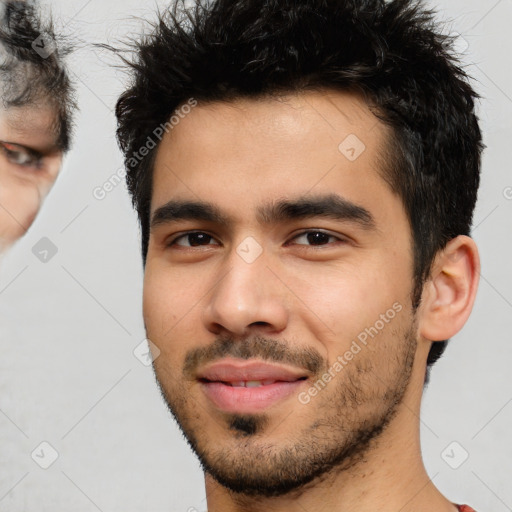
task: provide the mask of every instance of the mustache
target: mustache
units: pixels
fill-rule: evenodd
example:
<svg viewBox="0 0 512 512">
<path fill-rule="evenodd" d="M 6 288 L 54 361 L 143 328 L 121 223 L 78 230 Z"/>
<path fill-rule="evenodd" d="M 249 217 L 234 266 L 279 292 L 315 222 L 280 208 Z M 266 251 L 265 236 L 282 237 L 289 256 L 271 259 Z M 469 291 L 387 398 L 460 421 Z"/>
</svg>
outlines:
<svg viewBox="0 0 512 512">
<path fill-rule="evenodd" d="M 184 377 L 193 378 L 198 368 L 204 365 L 226 357 L 230 357 L 247 360 L 257 358 L 276 363 L 283 363 L 302 368 L 313 374 L 317 374 L 328 369 L 328 363 L 316 349 L 310 348 L 295 348 L 291 343 L 258 336 L 238 340 L 228 336 L 218 338 L 210 345 L 193 349 L 186 353 L 183 370 Z"/>
</svg>

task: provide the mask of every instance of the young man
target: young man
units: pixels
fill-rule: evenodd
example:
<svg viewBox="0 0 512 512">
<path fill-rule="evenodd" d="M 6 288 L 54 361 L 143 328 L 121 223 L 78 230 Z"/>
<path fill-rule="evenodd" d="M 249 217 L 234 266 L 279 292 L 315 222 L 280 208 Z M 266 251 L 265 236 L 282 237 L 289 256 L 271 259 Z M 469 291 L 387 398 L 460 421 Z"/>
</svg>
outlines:
<svg viewBox="0 0 512 512">
<path fill-rule="evenodd" d="M 35 6 L 30 2 L 9 0 L 0 2 L 0 158 L 0 251 L 11 245 L 29 228 L 56 178 L 60 169 L 64 152 L 69 148 L 73 104 L 71 84 L 62 62 L 65 51 L 57 48 L 57 41 L 50 24 L 43 23 Z"/>
<path fill-rule="evenodd" d="M 475 95 L 450 50 L 450 40 L 436 32 L 432 16 L 416 3 L 405 0 L 302 0 L 217 0 L 188 11 L 173 10 L 139 46 L 133 65 L 133 83 L 117 103 L 118 137 L 126 158 L 128 185 L 140 218 L 145 266 L 144 317 L 161 392 L 204 469 L 209 512 L 250 511 L 450 512 L 472 510 L 446 499 L 430 481 L 421 458 L 419 427 L 420 403 L 430 368 L 467 320 L 475 298 L 479 268 L 478 251 L 469 233 L 479 180 L 481 136 L 474 110 Z"/>
</svg>

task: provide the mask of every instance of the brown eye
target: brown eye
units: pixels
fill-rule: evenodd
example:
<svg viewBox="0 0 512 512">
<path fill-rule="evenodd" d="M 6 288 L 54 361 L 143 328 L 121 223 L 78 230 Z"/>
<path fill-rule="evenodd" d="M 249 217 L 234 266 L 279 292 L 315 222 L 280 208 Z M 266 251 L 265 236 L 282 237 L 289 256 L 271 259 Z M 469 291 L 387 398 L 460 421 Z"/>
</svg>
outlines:
<svg viewBox="0 0 512 512">
<path fill-rule="evenodd" d="M 0 142 L 0 148 L 9 163 L 22 167 L 40 168 L 42 161 L 42 155 L 30 149 L 20 145 L 7 142 Z"/>
<path fill-rule="evenodd" d="M 175 245 L 189 247 L 195 247 L 200 246 L 211 245 L 214 238 L 206 233 L 200 232 L 191 232 L 183 235 L 175 239 L 170 245 Z"/>
<path fill-rule="evenodd" d="M 339 242 L 343 241 L 342 239 L 333 235 L 320 231 L 311 230 L 298 235 L 294 238 L 294 242 L 298 245 L 323 246 L 333 242 L 339 241 Z"/>
<path fill-rule="evenodd" d="M 321 245 L 325 244 L 329 242 L 330 236 L 324 233 L 320 232 L 311 232 L 306 235 L 308 242 L 312 245 Z"/>
</svg>

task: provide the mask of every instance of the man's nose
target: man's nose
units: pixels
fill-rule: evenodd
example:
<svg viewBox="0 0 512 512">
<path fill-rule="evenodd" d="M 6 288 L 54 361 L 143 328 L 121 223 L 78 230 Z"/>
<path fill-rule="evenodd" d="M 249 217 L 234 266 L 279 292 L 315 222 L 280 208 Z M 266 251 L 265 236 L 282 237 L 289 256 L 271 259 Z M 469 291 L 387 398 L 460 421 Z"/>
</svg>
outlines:
<svg viewBox="0 0 512 512">
<path fill-rule="evenodd" d="M 243 252 L 233 250 L 222 272 L 223 276 L 214 288 L 207 300 L 203 318 L 206 328 L 217 335 L 227 333 L 238 336 L 244 336 L 256 329 L 266 334 L 276 333 L 284 330 L 287 325 L 289 317 L 289 312 L 287 304 L 286 289 L 268 266 L 268 261 L 264 252 L 256 259 L 247 258 Z"/>
</svg>

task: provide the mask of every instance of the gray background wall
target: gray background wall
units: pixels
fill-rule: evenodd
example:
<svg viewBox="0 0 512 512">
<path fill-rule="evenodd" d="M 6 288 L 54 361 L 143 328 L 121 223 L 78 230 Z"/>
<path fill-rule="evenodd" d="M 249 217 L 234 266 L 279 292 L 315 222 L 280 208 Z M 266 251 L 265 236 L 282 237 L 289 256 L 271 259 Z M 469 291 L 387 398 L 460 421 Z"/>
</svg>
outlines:
<svg viewBox="0 0 512 512">
<path fill-rule="evenodd" d="M 100 201 L 92 193 L 123 166 L 114 138 L 115 122 L 112 110 L 125 76 L 110 66 L 111 59 L 87 45 L 138 33 L 140 23 L 131 16 L 152 16 L 155 6 L 167 3 L 134 0 L 46 0 L 59 26 L 83 42 L 70 64 L 78 87 L 80 107 L 74 149 L 66 159 L 65 167 L 41 214 L 27 236 L 3 259 L 0 269 L 0 511 L 72 511 L 76 512 L 187 511 L 190 507 L 205 510 L 202 473 L 159 397 L 150 367 L 144 366 L 132 353 L 144 338 L 141 316 L 142 269 L 139 255 L 138 230 L 124 185 L 119 185 Z M 423 405 L 422 428 L 423 450 L 427 468 L 436 485 L 453 501 L 469 503 L 480 512 L 512 511 L 512 442 L 509 434 L 512 421 L 512 348 L 509 323 L 512 318 L 512 273 L 509 268 L 512 249 L 512 176 L 510 169 L 510 142 L 512 134 L 511 0 L 435 0 L 442 19 L 451 20 L 445 31 L 461 33 L 458 44 L 483 100 L 480 107 L 486 145 L 481 192 L 475 218 L 474 236 L 480 247 L 483 265 L 479 293 L 472 317 L 435 368 Z M 33 246 L 58 251 L 44 263 L 33 253 Z M 31 452 L 41 465 L 50 462 L 54 448 L 59 457 L 46 471 L 32 459 Z"/>
</svg>

